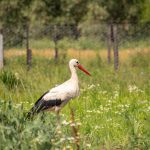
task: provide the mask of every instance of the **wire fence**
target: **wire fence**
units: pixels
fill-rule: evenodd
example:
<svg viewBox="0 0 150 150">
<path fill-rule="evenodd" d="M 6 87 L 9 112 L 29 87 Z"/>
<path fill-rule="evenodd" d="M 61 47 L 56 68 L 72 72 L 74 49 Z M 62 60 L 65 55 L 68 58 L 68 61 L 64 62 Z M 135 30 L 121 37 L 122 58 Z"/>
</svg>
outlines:
<svg viewBox="0 0 150 150">
<path fill-rule="evenodd" d="M 74 25 L 60 24 L 51 24 L 47 26 L 38 26 L 33 28 L 29 28 L 29 41 L 39 42 L 39 40 L 47 39 L 52 42 L 58 42 L 64 39 L 68 39 L 68 41 L 71 40 L 77 42 L 75 43 L 80 42 L 80 39 L 85 39 L 85 44 L 87 40 L 87 47 L 82 46 L 82 42 L 80 48 L 85 49 L 89 49 L 93 47 L 101 48 L 102 47 L 106 48 L 107 46 L 107 39 L 108 33 L 110 29 L 109 26 L 111 25 L 104 23 L 98 23 L 100 24 L 84 25 L 85 24 L 78 26 Z M 145 41 L 146 38 L 149 38 L 150 32 L 150 26 L 149 24 L 145 25 L 129 24 L 117 24 L 118 28 L 117 32 L 118 42 L 119 46 L 124 47 L 130 44 L 133 44 L 132 46 L 136 46 L 131 42 L 141 41 Z M 27 35 L 27 27 L 23 27 L 18 29 L 13 30 L 10 28 L 3 29 L 4 44 L 4 48 L 14 48 L 19 46 L 21 47 L 25 47 L 26 43 Z M 96 45 L 92 41 L 98 42 L 100 46 Z M 51 47 L 51 45 L 47 43 L 47 47 Z M 149 42 L 147 39 L 147 44 L 148 46 Z M 91 43 L 89 43 L 89 40 L 91 40 Z"/>
<path fill-rule="evenodd" d="M 63 49 L 61 50 L 73 48 L 71 49 L 90 50 L 99 50 L 103 49 L 108 50 L 108 63 L 110 63 L 110 50 L 113 49 L 114 53 L 114 58 L 116 55 L 116 59 L 114 61 L 115 69 L 118 69 L 119 58 L 118 50 L 125 49 L 141 48 L 140 49 L 146 48 L 150 48 L 150 24 L 145 24 L 143 25 L 126 23 L 122 24 L 116 24 L 97 23 L 93 24 L 82 24 L 77 26 L 73 24 L 51 24 L 43 26 L 39 25 L 35 27 L 24 26 L 19 28 L 4 28 L 2 32 L 4 41 L 3 39 L 4 50 L 14 48 L 27 49 L 27 64 L 30 64 L 31 60 L 31 49 L 54 49 L 55 53 L 53 58 L 58 59 L 58 49 Z"/>
</svg>

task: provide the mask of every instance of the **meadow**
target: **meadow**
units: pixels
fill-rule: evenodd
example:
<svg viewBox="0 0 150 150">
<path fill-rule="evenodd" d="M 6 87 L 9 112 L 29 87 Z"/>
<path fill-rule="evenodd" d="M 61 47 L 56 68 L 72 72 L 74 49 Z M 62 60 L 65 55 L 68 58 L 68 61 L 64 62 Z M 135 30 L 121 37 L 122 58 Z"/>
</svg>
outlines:
<svg viewBox="0 0 150 150">
<path fill-rule="evenodd" d="M 30 149 L 34 150 L 39 149 L 57 149 L 70 150 L 74 149 L 97 150 L 114 150 L 118 149 L 123 150 L 150 150 L 150 75 L 150 54 L 149 49 L 141 49 L 144 50 L 140 52 L 136 51 L 124 50 L 120 51 L 120 63 L 119 70 L 115 72 L 112 65 L 108 65 L 106 59 L 106 49 L 100 52 L 87 50 L 83 51 L 67 50 L 66 55 L 62 55 L 57 63 L 54 62 L 52 58 L 52 53 L 46 50 L 42 52 L 37 50 L 33 50 L 33 56 L 32 69 L 28 72 L 26 65 L 25 51 L 14 50 L 7 50 L 5 53 L 5 67 L 0 73 L 0 149 L 6 150 L 13 149 Z M 26 114 L 38 98 L 46 91 L 57 84 L 62 83 L 70 77 L 70 73 L 68 69 L 68 62 L 71 57 L 75 57 L 80 60 L 80 62 L 92 75 L 91 77 L 87 76 L 83 73 L 79 71 L 78 72 L 80 83 L 80 97 L 72 100 L 61 112 L 59 126 L 56 114 L 47 112 L 39 114 L 32 120 L 26 120 L 25 118 Z"/>
</svg>

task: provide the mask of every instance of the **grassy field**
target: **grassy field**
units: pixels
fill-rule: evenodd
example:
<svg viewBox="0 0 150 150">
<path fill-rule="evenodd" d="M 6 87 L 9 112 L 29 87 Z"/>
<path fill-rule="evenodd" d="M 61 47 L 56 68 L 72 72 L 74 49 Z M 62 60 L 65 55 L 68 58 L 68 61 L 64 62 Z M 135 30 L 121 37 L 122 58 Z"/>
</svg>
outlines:
<svg viewBox="0 0 150 150">
<path fill-rule="evenodd" d="M 33 62 L 31 71 L 26 71 L 25 56 L 25 51 L 20 51 L 20 53 L 16 50 L 5 52 L 5 68 L 0 73 L 0 138 L 1 140 L 0 149 L 34 149 L 32 150 L 41 149 L 77 149 L 77 147 L 88 150 L 99 150 L 101 149 L 114 150 L 118 149 L 123 150 L 150 150 L 150 75 L 150 53 L 148 49 L 144 49 L 145 54 L 137 51 L 139 50 L 133 52 L 129 50 L 121 51 L 120 54 L 121 64 L 118 72 L 114 72 L 112 65 L 108 66 L 106 62 L 106 53 L 104 50 L 99 53 L 91 51 L 81 51 L 69 50 L 66 52 L 67 56 L 64 60 L 62 56 L 60 60 L 56 65 L 51 58 L 53 54 L 47 50 L 43 51 L 39 51 L 33 50 Z M 68 79 L 70 75 L 67 67 L 69 59 L 75 57 L 80 59 L 81 64 L 91 72 L 92 76 L 90 78 L 78 70 L 81 92 L 80 97 L 73 100 L 61 112 L 60 126 L 58 126 L 57 116 L 52 113 L 46 113 L 38 115 L 32 120 L 25 120 L 26 113 L 37 99 L 46 91 L 57 84 L 61 83 Z"/>
</svg>

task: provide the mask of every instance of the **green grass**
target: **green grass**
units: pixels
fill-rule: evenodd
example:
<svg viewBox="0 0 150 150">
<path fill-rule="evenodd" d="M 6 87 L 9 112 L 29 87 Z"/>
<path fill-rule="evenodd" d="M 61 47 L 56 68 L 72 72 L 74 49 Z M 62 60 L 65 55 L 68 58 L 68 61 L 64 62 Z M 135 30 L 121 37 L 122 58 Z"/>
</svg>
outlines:
<svg viewBox="0 0 150 150">
<path fill-rule="evenodd" d="M 30 71 L 26 72 L 25 58 L 21 57 L 7 59 L 5 68 L 0 73 L 0 135 L 1 142 L 0 149 L 55 149 L 57 148 L 62 149 L 65 147 L 70 146 L 74 149 L 76 149 L 76 145 L 73 139 L 72 127 L 70 121 L 70 107 L 73 108 L 76 125 L 75 127 L 80 127 L 78 131 L 80 134 L 80 149 L 92 149 L 96 150 L 103 149 L 124 149 L 122 150 L 139 149 L 146 150 L 150 149 L 150 125 L 149 127 L 150 119 L 150 72 L 149 74 L 150 66 L 149 62 L 150 56 L 141 55 L 137 55 L 129 59 L 128 63 L 121 65 L 119 71 L 115 73 L 112 66 L 107 65 L 103 59 L 102 61 L 96 60 L 89 60 L 87 61 L 81 60 L 81 63 L 91 72 L 92 76 L 90 77 L 79 71 L 78 72 L 80 82 L 81 92 L 80 97 L 73 100 L 66 106 L 64 108 L 61 113 L 61 125 L 58 130 L 56 115 L 48 112 L 37 116 L 31 121 L 25 119 L 25 114 L 31 107 L 36 100 L 47 90 L 59 83 L 61 83 L 68 79 L 70 75 L 67 67 L 68 57 L 65 61 L 55 64 L 54 62 L 44 58 L 39 57 L 33 58 L 33 66 Z"/>
<path fill-rule="evenodd" d="M 58 48 L 61 49 L 66 49 L 66 50 L 70 48 L 77 49 L 92 49 L 96 50 L 103 49 L 105 47 L 103 42 L 98 39 L 94 38 L 93 38 L 82 37 L 77 40 L 76 40 L 69 38 L 65 38 L 59 41 L 58 44 Z M 34 48 L 35 49 L 39 49 L 39 50 L 41 49 L 54 48 L 54 44 L 53 41 L 47 38 L 46 38 L 42 40 L 41 39 L 37 40 L 33 40 L 31 39 L 30 43 L 30 47 Z"/>
<path fill-rule="evenodd" d="M 141 39 L 136 39 L 132 38 L 126 39 L 126 38 L 121 41 L 119 41 L 119 49 L 123 50 L 126 49 L 137 49 L 141 50 L 145 48 L 149 49 L 150 47 L 150 43 L 149 45 L 150 41 L 150 38 L 148 37 Z"/>
<path fill-rule="evenodd" d="M 106 49 L 107 47 L 107 42 L 104 40 L 102 40 L 98 37 L 89 37 L 83 36 L 76 40 L 75 40 L 71 38 L 65 38 L 59 41 L 58 42 L 58 49 L 62 50 L 66 50 L 70 48 L 74 49 L 85 50 L 87 49 L 96 50 Z M 148 37 L 145 39 L 137 39 L 133 38 L 125 39 L 127 38 L 119 39 L 118 40 L 119 44 L 119 48 L 120 50 L 129 49 L 137 49 L 150 48 L 150 38 Z M 46 49 L 54 49 L 54 43 L 51 39 L 45 38 L 39 39 L 30 39 L 29 44 L 30 44 L 30 48 L 33 49 L 41 50 Z M 22 47 L 18 46 L 17 48 L 25 48 L 25 43 Z"/>
</svg>

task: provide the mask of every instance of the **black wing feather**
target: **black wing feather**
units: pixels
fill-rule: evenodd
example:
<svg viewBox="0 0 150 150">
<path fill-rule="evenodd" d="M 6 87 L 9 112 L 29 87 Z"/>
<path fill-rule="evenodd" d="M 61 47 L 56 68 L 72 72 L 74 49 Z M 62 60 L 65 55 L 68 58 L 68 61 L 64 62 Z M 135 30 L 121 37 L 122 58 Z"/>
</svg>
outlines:
<svg viewBox="0 0 150 150">
<path fill-rule="evenodd" d="M 36 113 L 40 113 L 39 112 L 50 108 L 55 106 L 59 106 L 61 104 L 61 100 L 60 99 L 52 100 L 43 100 L 43 99 L 38 102 L 40 103 L 38 103 L 34 106 L 36 110 Z"/>
<path fill-rule="evenodd" d="M 36 102 L 35 104 L 28 113 L 27 116 L 27 118 L 31 118 L 34 114 L 40 113 L 38 112 L 48 109 L 52 107 L 61 105 L 62 102 L 61 99 L 48 100 L 44 100 L 43 97 L 45 95 L 50 91 L 48 91 L 42 95 Z"/>
<path fill-rule="evenodd" d="M 44 93 L 35 103 L 35 105 L 41 100 L 42 100 L 44 96 L 48 93 L 50 92 L 48 91 Z"/>
</svg>

